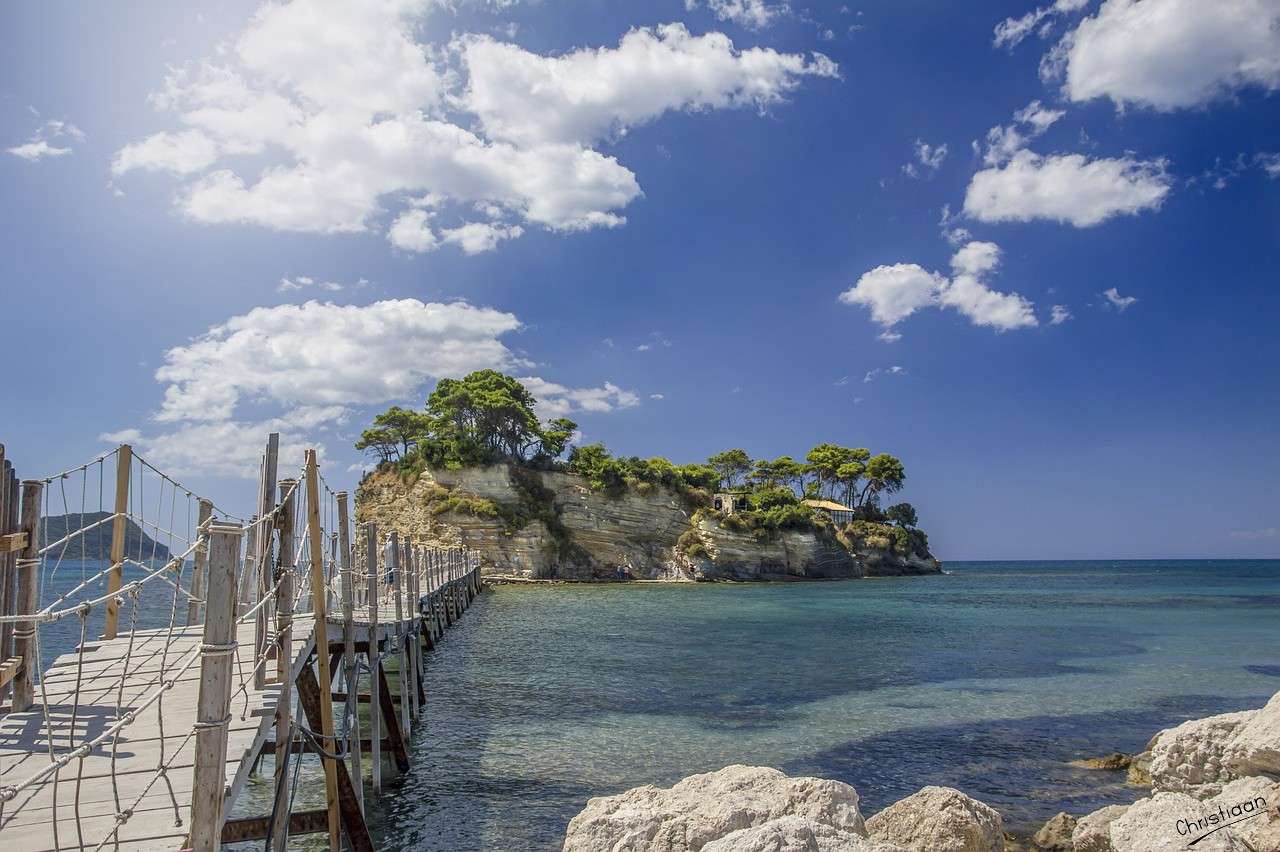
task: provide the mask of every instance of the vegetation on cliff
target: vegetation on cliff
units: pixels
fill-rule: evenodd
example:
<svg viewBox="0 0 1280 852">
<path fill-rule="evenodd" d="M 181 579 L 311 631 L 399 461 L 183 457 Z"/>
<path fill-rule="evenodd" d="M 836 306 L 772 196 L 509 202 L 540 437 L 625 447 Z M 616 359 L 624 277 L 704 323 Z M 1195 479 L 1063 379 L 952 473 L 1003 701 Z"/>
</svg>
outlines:
<svg viewBox="0 0 1280 852">
<path fill-rule="evenodd" d="M 499 463 L 510 463 L 514 471 L 556 470 L 581 475 L 592 489 L 611 496 L 665 489 L 678 495 L 698 519 L 712 517 L 724 528 L 768 537 L 781 530 L 808 530 L 835 535 L 845 546 L 890 549 L 902 555 L 928 555 L 927 536 L 917 528 L 917 512 L 908 502 L 881 509 L 881 499 L 902 489 L 907 475 L 900 459 L 864 448 L 822 443 L 809 450 L 802 462 L 786 455 L 773 459 L 754 459 L 741 448 L 725 450 L 701 462 L 680 465 L 662 457 L 613 457 L 603 443 L 570 446 L 578 425 L 563 416 L 542 422 L 535 413 L 536 398 L 518 379 L 484 369 L 458 380 L 442 379 L 419 412 L 395 406 L 376 416 L 372 427 L 364 431 L 355 447 L 378 456 L 380 469 L 395 469 L 409 479 L 427 469 L 448 470 Z M 560 525 L 552 497 L 540 493 L 534 477 L 515 473 L 516 499 L 504 503 L 441 489 L 430 501 L 433 514 L 458 513 L 501 519 L 509 531 L 540 519 L 554 537 Z M 830 515 L 805 501 L 835 501 L 852 510 L 852 519 L 836 528 Z M 700 556 L 705 549 L 695 534 L 681 539 L 678 548 L 690 557 Z M 731 507 L 718 506 L 712 497 L 718 492 L 730 492 L 735 498 Z"/>
</svg>

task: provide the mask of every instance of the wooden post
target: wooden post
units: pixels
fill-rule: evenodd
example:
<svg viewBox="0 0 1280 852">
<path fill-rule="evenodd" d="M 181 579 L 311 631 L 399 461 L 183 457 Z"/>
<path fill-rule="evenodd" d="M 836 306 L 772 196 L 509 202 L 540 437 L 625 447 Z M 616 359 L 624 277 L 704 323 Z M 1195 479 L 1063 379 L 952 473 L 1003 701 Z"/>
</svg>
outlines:
<svg viewBox="0 0 1280 852">
<path fill-rule="evenodd" d="M 378 582 L 379 566 L 376 522 L 369 521 L 365 526 L 367 581 L 368 633 L 367 650 L 370 675 L 370 697 L 371 702 L 370 723 L 372 791 L 375 798 L 381 795 L 381 731 L 380 714 L 376 711 L 379 706 L 379 686 L 380 674 L 378 636 Z"/>
<path fill-rule="evenodd" d="M 237 590 L 238 612 L 243 612 L 252 606 L 258 574 L 257 568 L 258 537 L 260 530 L 260 526 L 257 522 L 259 517 L 255 513 L 250 522 L 245 547 L 245 556 L 243 566 L 237 581 Z"/>
<path fill-rule="evenodd" d="M 195 736 L 190 846 L 193 852 L 216 852 L 221 849 L 221 831 L 225 790 L 227 744 L 235 629 L 234 620 L 235 570 L 240 548 L 240 527 L 215 525 L 209 528 L 208 591 L 204 629 Z"/>
<path fill-rule="evenodd" d="M 359 681 L 355 655 L 354 620 L 354 596 L 347 492 L 343 491 L 336 494 L 338 519 L 338 548 L 341 576 L 345 686 L 348 696 L 348 711 L 353 723 L 348 742 L 349 773 L 360 810 L 364 813 L 363 778 L 358 703 Z"/>
<path fill-rule="evenodd" d="M 114 509 L 115 517 L 112 523 L 112 536 L 109 555 L 111 565 L 109 573 L 107 591 L 114 596 L 107 601 L 103 639 L 116 639 L 118 627 L 119 602 L 115 596 L 122 586 L 124 552 L 127 532 L 128 499 L 131 476 L 132 448 L 127 443 L 118 447 Z"/>
<path fill-rule="evenodd" d="M 17 593 L 15 615 L 31 614 L 37 611 L 40 522 L 40 505 L 43 483 L 37 480 L 27 480 L 22 482 L 22 496 L 20 530 L 27 535 L 26 545 L 17 561 Z M 14 632 L 15 654 L 21 659 L 20 668 L 13 681 L 12 712 L 21 712 L 30 708 L 34 700 L 34 674 L 39 662 L 37 658 L 36 623 L 32 620 L 17 622 Z"/>
<path fill-rule="evenodd" d="M 317 653 L 317 675 L 322 699 L 320 703 L 320 716 L 322 741 L 326 749 L 336 750 L 337 742 L 334 736 L 332 705 L 332 691 L 327 632 L 327 592 L 324 581 L 323 553 L 323 539 L 320 516 L 319 476 L 315 449 L 308 449 L 306 453 L 306 477 L 310 563 L 315 638 Z M 335 852 L 341 851 L 341 825 L 337 784 L 337 771 L 334 759 L 322 755 L 325 774 L 330 849 Z"/>
<path fill-rule="evenodd" d="M 279 439 L 278 433 L 270 433 L 264 454 L 258 502 L 259 517 L 265 519 L 275 517 Z M 270 589 L 268 582 L 272 569 L 272 552 L 273 520 L 264 520 L 259 526 L 255 554 L 257 597 L 254 603 L 260 602 Z M 255 661 L 267 650 L 269 602 L 255 613 Z M 262 689 L 266 683 L 266 665 L 255 670 L 255 688 Z"/>
<path fill-rule="evenodd" d="M 199 622 L 200 600 L 204 598 L 205 592 L 205 570 L 207 562 L 207 540 L 195 549 L 191 583 L 191 596 L 188 601 L 187 614 L 187 625 Z M 206 499 L 200 499 L 198 503 L 198 510 L 197 539 L 212 517 L 213 506 L 212 502 Z"/>
<path fill-rule="evenodd" d="M 400 725 L 402 731 L 406 737 L 409 732 L 407 705 L 408 699 L 407 682 L 408 672 L 404 653 L 403 618 L 403 601 L 402 597 L 403 575 L 406 569 L 403 547 L 399 541 L 397 532 L 393 529 L 389 535 L 389 568 L 392 572 L 391 583 L 392 600 L 394 604 L 395 620 L 394 633 L 398 659 L 398 677 L 401 702 L 401 716 Z"/>
<path fill-rule="evenodd" d="M 290 789 L 289 764 L 291 759 L 293 722 L 291 717 L 293 696 L 292 661 L 293 638 L 292 633 L 294 586 L 294 519 L 296 504 L 296 480 L 286 479 L 279 482 L 281 506 L 279 525 L 280 546 L 277 564 L 273 573 L 274 583 L 277 588 L 276 625 L 276 679 L 281 684 L 275 708 L 275 739 L 276 749 L 274 753 L 275 807 L 276 816 L 271 833 L 271 849 L 275 852 L 285 852 L 287 845 L 288 814 Z"/>
<path fill-rule="evenodd" d="M 7 534 L 17 531 L 17 504 L 19 496 L 14 480 L 11 461 L 4 458 L 4 447 L 0 444 L 0 458 L 3 462 L 0 466 L 0 533 Z M 0 615 L 15 615 L 14 553 L 0 554 Z M 7 621 L 0 624 L 0 663 L 12 657 L 13 643 L 13 623 Z M 11 687 L 7 682 L 0 689 L 0 701 L 10 693 Z"/>
<path fill-rule="evenodd" d="M 419 644 L 418 619 L 419 608 L 416 603 L 415 592 L 418 567 L 418 550 L 410 543 L 407 548 L 409 570 L 406 575 L 405 592 L 406 602 L 407 628 L 405 640 L 408 669 L 410 676 L 410 716 L 415 725 L 419 718 L 418 694 L 420 683 L 417 649 Z"/>
</svg>

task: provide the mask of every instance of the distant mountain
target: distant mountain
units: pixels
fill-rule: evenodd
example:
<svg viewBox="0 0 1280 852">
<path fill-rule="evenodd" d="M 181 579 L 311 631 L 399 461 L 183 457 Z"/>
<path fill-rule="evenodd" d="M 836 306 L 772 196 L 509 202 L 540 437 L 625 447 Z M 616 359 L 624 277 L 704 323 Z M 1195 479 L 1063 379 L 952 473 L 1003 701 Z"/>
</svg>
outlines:
<svg viewBox="0 0 1280 852">
<path fill-rule="evenodd" d="M 51 552 L 51 556 L 72 559 L 82 558 L 109 560 L 113 524 L 108 522 L 72 539 L 62 547 Z M 110 512 L 94 512 L 82 514 L 76 513 L 42 518 L 40 538 L 42 546 L 59 540 L 76 530 L 88 527 L 108 517 Z M 125 557 L 145 562 L 150 559 L 166 560 L 170 558 L 169 548 L 151 539 L 132 519 L 126 519 Z"/>
</svg>

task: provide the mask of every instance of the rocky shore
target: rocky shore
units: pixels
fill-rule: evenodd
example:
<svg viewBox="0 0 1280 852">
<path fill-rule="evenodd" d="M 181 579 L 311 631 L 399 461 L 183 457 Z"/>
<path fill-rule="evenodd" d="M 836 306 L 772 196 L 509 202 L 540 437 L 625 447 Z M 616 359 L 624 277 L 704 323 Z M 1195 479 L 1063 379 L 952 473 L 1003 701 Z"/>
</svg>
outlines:
<svg viewBox="0 0 1280 852">
<path fill-rule="evenodd" d="M 614 796 L 593 798 L 568 826 L 563 852 L 1163 852 L 1190 848 L 1202 852 L 1280 852 L 1280 696 L 1278 692 L 1263 708 L 1193 720 L 1155 734 L 1143 752 L 1127 761 L 1130 782 L 1150 787 L 1150 794 L 1129 805 L 1114 805 L 1083 815 L 1057 814 L 1025 843 L 1006 835 L 1000 813 L 960 791 L 944 787 L 929 786 L 871 816 L 863 817 L 856 788 L 838 781 L 784 775 L 776 769 L 736 765 L 715 772 L 691 776 L 666 789 L 645 785 Z M 1092 764 L 1100 770 L 1122 771 L 1125 755 L 1110 755 Z"/>
<path fill-rule="evenodd" d="M 736 528 L 715 512 L 689 505 L 678 493 L 657 485 L 612 496 L 591 489 L 583 478 L 570 473 L 532 470 L 505 463 L 452 471 L 427 471 L 408 483 L 393 472 L 376 472 L 364 480 L 357 493 L 356 519 L 394 527 L 432 546 L 465 546 L 479 553 L 485 575 L 530 580 L 598 581 L 623 579 L 669 581 L 735 580 L 740 581 L 865 577 L 941 573 L 941 565 L 930 553 L 900 552 L 890 539 L 852 540 L 830 526 L 806 530 L 777 530 L 767 534 Z"/>
</svg>

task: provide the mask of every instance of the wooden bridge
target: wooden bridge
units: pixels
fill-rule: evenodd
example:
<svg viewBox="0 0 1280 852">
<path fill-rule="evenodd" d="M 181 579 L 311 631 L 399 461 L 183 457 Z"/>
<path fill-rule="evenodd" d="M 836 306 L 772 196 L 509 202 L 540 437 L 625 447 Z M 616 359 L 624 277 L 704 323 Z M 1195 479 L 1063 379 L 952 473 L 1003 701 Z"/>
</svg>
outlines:
<svg viewBox="0 0 1280 852">
<path fill-rule="evenodd" d="M 0 717 L 0 847 L 6 852 L 82 849 L 217 850 L 225 843 L 269 840 L 271 849 L 283 851 L 298 834 L 326 834 L 330 849 L 373 850 L 365 815 L 382 793 L 384 780 L 409 769 L 408 735 L 425 713 L 424 658 L 482 589 L 478 560 L 467 551 L 430 549 L 367 523 L 353 541 L 346 493 L 330 491 L 310 450 L 297 478 L 277 479 L 278 435 L 267 440 L 252 520 L 229 515 L 153 467 L 125 445 L 84 466 L 47 478 L 20 482 L 7 459 L 0 484 L 0 698 L 8 700 Z M 295 803 L 303 763 L 323 771 L 326 807 L 307 811 Z M 265 773 L 274 783 L 270 806 L 251 814 L 246 790 L 252 775 Z M 92 563 L 89 543 L 110 527 L 110 560 Z M 102 496 L 114 479 L 111 511 Z M 62 508 L 61 530 L 47 517 Z"/>
</svg>

